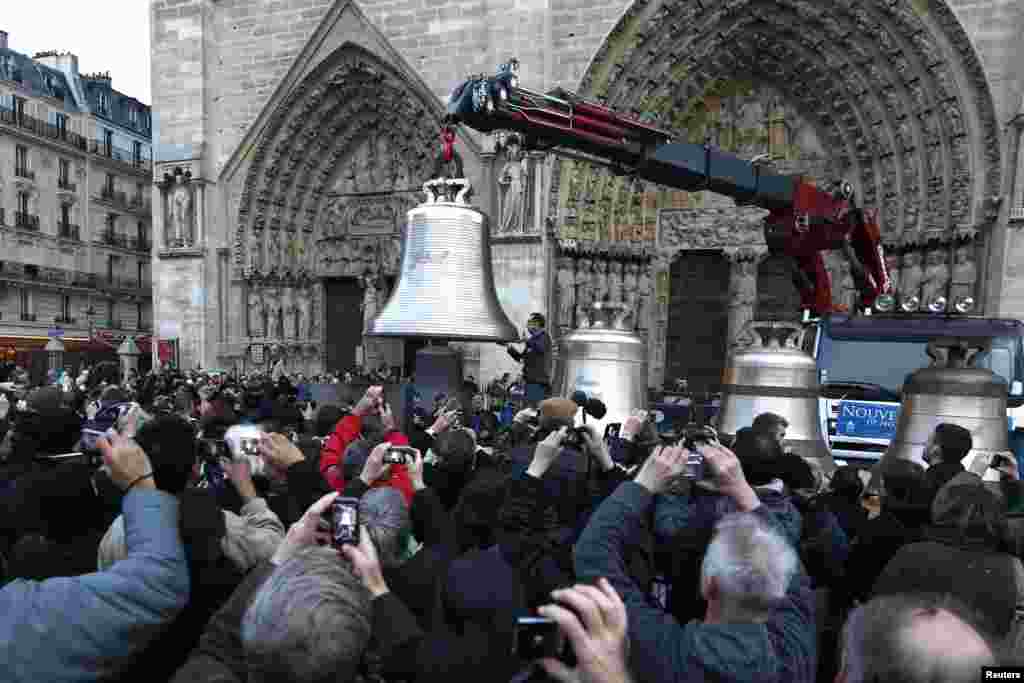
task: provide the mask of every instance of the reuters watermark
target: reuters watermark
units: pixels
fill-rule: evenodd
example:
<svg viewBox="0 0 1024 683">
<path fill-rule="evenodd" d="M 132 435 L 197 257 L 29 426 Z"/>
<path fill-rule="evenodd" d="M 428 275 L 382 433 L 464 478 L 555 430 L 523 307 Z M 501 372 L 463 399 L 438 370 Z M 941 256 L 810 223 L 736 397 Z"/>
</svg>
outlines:
<svg viewBox="0 0 1024 683">
<path fill-rule="evenodd" d="M 1024 668 L 1018 667 L 982 667 L 981 681 L 1024 681 Z"/>
</svg>

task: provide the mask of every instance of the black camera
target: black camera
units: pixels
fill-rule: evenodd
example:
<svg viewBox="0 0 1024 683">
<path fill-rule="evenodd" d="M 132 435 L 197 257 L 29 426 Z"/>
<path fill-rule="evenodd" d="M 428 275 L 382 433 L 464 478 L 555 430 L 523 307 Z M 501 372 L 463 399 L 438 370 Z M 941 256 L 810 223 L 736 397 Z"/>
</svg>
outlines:
<svg viewBox="0 0 1024 683">
<path fill-rule="evenodd" d="M 560 658 L 565 648 L 565 638 L 554 620 L 544 617 L 521 617 L 517 619 L 514 635 L 513 652 L 519 659 L 526 661 L 534 661 L 545 658 Z"/>
<path fill-rule="evenodd" d="M 562 442 L 563 447 L 573 448 L 577 450 L 583 450 L 586 444 L 587 430 L 586 426 L 577 426 L 569 429 L 566 434 Z"/>
<path fill-rule="evenodd" d="M 685 432 L 682 445 L 689 451 L 696 451 L 697 447 L 717 442 L 717 436 L 714 431 L 707 427 L 690 428 Z"/>
<path fill-rule="evenodd" d="M 383 461 L 386 464 L 399 464 L 403 465 L 407 464 L 415 458 L 416 453 L 416 449 L 405 446 L 392 446 L 384 456 Z"/>
</svg>

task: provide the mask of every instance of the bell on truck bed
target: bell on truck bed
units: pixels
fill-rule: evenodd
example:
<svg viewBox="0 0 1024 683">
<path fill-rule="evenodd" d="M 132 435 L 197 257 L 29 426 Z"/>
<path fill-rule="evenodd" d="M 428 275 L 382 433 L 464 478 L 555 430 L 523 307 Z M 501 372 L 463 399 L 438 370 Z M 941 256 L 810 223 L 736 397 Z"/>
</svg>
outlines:
<svg viewBox="0 0 1024 683">
<path fill-rule="evenodd" d="M 480 342 L 517 341 L 520 335 L 499 304 L 493 277 L 488 216 L 466 201 L 472 187 L 467 179 L 444 178 L 428 181 L 423 187 L 428 200 L 407 212 L 399 280 L 388 301 L 368 327 L 367 335 L 385 337 L 416 337 L 442 340 Z"/>
<path fill-rule="evenodd" d="M 905 381 L 902 392 L 902 403 L 895 435 L 884 457 L 908 459 L 927 467 L 922 458 L 924 447 L 940 423 L 955 423 L 971 432 L 973 447 L 967 458 L 967 466 L 979 455 L 1008 450 L 1007 402 L 1008 386 L 1004 379 L 990 370 L 969 366 L 978 353 L 989 349 L 991 340 L 943 338 L 928 343 L 928 354 L 932 359 L 931 366 L 916 371 Z"/>
<path fill-rule="evenodd" d="M 587 312 L 589 321 L 581 321 L 580 327 L 560 339 L 556 383 L 556 396 L 571 397 L 575 391 L 581 391 L 591 399 L 597 399 L 605 404 L 607 412 L 601 419 L 587 418 L 587 424 L 592 425 L 598 430 L 598 435 L 603 436 L 606 425 L 615 423 L 623 424 L 634 411 L 647 409 L 648 375 L 646 342 L 627 327 L 624 322 L 631 314 L 623 304 L 597 302 Z"/>
<path fill-rule="evenodd" d="M 737 337 L 738 346 L 730 352 L 723 374 L 721 407 L 717 422 L 719 435 L 732 439 L 741 428 L 750 426 L 757 415 L 767 412 L 777 413 L 789 422 L 785 442 L 786 450 L 803 457 L 820 459 L 826 472 L 834 469 L 832 459 L 823 435 L 819 415 L 819 398 L 820 390 L 816 363 L 813 357 L 801 349 L 806 330 L 801 324 L 786 322 L 752 322 L 746 324 Z"/>
</svg>

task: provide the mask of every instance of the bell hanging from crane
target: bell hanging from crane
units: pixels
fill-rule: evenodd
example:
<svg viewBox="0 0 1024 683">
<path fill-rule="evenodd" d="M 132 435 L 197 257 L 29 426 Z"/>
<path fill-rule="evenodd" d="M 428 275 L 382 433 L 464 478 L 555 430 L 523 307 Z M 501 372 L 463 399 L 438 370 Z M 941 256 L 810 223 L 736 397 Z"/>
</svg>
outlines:
<svg viewBox="0 0 1024 683">
<path fill-rule="evenodd" d="M 494 282 L 488 217 L 467 201 L 472 189 L 470 182 L 463 178 L 438 178 L 422 185 L 428 200 L 407 212 L 399 279 L 388 301 L 368 327 L 367 336 L 435 339 L 441 341 L 492 342 L 519 340 L 519 334 L 499 303 Z"/>
</svg>

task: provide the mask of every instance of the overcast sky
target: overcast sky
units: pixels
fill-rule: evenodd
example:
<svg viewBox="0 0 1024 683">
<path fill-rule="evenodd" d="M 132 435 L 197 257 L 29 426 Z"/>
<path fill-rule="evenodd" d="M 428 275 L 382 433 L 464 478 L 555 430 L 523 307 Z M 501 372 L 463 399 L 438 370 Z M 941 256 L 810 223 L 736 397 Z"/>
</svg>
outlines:
<svg viewBox="0 0 1024 683">
<path fill-rule="evenodd" d="M 148 105 L 152 102 L 150 90 L 150 61 L 149 0 L 2 0 L 3 9 L 0 13 L 0 29 L 9 32 L 9 47 L 30 56 L 38 52 L 52 50 L 78 55 L 80 72 L 89 73 L 110 71 L 114 88 Z"/>
</svg>

